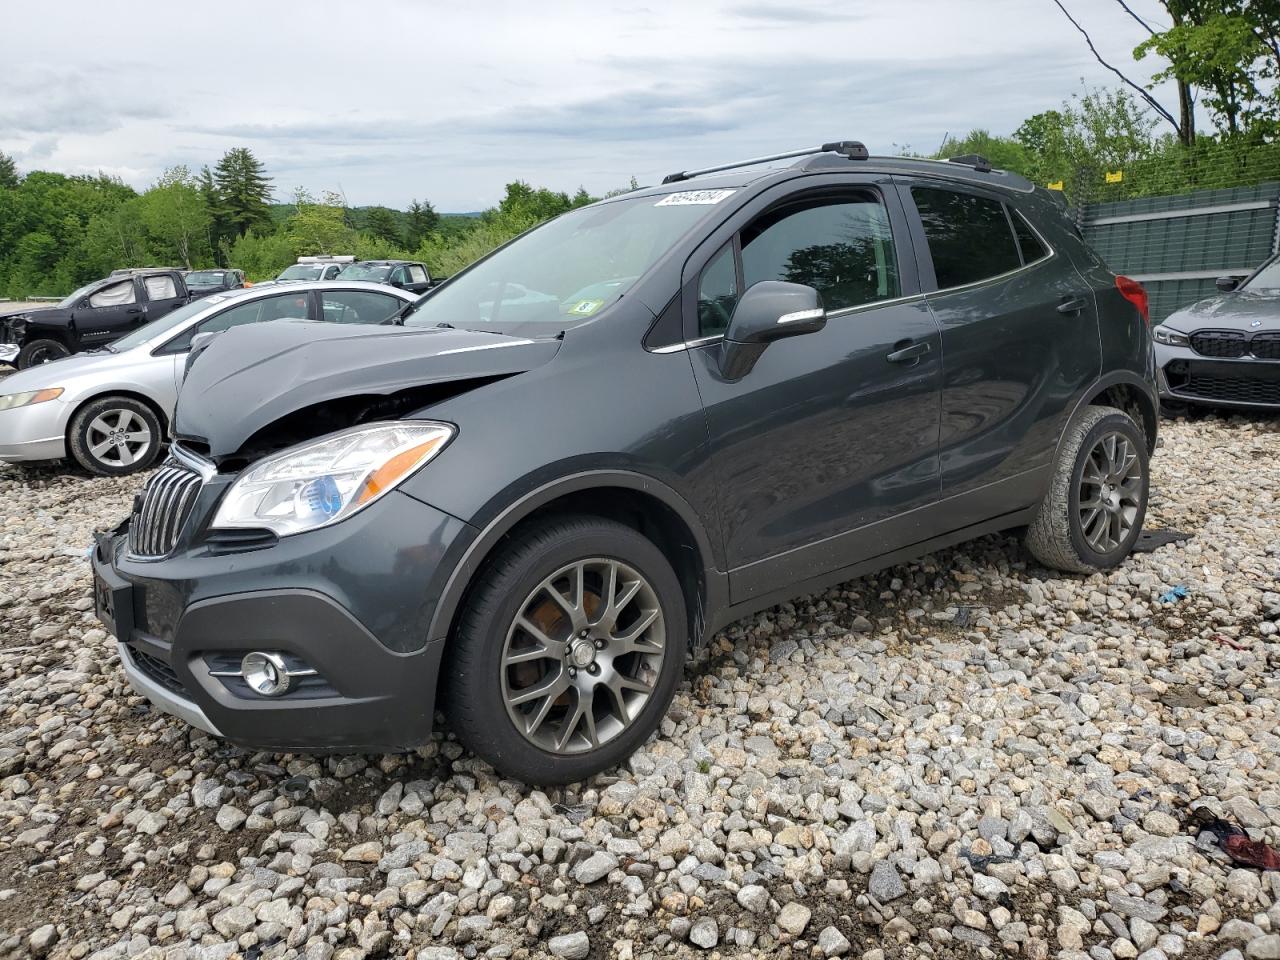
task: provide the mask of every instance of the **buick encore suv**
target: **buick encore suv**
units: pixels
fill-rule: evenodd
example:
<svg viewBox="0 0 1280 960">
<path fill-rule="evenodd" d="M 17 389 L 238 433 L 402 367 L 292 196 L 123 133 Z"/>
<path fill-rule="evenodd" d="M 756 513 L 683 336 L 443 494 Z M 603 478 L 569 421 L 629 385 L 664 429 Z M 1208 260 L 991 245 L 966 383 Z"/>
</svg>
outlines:
<svg viewBox="0 0 1280 960">
<path fill-rule="evenodd" d="M 731 621 L 790 598 L 993 531 L 1024 527 L 1029 551 L 1046 566 L 1087 574 L 1124 560 L 1142 528 L 1158 411 L 1145 292 L 1107 270 L 1045 191 L 976 157 L 952 163 L 870 157 L 860 143 L 843 143 L 689 173 L 565 214 L 500 248 L 405 309 L 390 327 L 247 325 L 215 339 L 190 367 L 176 407 L 171 458 L 151 477 L 128 519 L 97 543 L 93 557 L 99 615 L 115 634 L 127 679 L 159 708 L 239 745 L 278 750 L 405 750 L 426 741 L 438 707 L 464 743 L 503 774 L 540 785 L 577 781 L 623 761 L 658 728 L 690 652 Z"/>
</svg>

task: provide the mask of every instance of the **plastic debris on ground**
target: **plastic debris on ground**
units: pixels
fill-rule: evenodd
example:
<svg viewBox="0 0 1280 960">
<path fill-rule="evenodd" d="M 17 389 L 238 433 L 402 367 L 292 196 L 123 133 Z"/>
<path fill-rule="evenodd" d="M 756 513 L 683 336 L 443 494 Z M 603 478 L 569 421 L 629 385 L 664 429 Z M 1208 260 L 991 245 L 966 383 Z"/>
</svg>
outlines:
<svg viewBox="0 0 1280 960">
<path fill-rule="evenodd" d="M 1132 552 L 1139 553 L 1152 552 L 1161 547 L 1172 543 L 1185 541 L 1191 539 L 1192 535 L 1181 531 L 1159 529 L 1151 530 L 1143 529 L 1132 548 Z"/>
<path fill-rule="evenodd" d="M 1242 828 L 1217 816 L 1204 806 L 1197 806 L 1191 810 L 1190 823 L 1195 833 L 1209 832 L 1216 838 L 1218 845 L 1236 865 L 1258 868 L 1264 871 L 1280 870 L 1280 851 L 1261 841 L 1252 840 Z"/>
<path fill-rule="evenodd" d="M 1161 603 L 1173 603 L 1180 599 L 1186 598 L 1190 593 L 1189 589 L 1183 585 L 1177 585 L 1162 595 L 1159 599 Z"/>
</svg>

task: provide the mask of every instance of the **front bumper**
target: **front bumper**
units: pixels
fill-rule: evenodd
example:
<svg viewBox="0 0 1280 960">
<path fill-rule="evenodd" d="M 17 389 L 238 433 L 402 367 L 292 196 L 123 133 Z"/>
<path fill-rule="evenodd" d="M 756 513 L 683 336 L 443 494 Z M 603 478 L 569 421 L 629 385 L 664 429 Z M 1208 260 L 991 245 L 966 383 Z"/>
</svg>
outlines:
<svg viewBox="0 0 1280 960">
<path fill-rule="evenodd" d="M 0 462 L 14 463 L 59 459 L 67 457 L 65 433 L 70 414 L 69 405 L 59 399 L 22 407 L 0 411 Z"/>
<path fill-rule="evenodd" d="M 1204 357 L 1191 348 L 1156 344 L 1155 355 L 1159 396 L 1165 401 L 1247 409 L 1280 409 L 1280 361 L 1248 357 L 1237 359 L 1212 359 Z"/>
<path fill-rule="evenodd" d="M 423 744 L 430 734 L 445 638 L 427 638 L 427 625 L 455 554 L 466 548 L 472 527 L 406 496 L 395 493 L 334 527 L 290 537 L 264 549 L 226 553 L 190 546 L 161 561 L 134 560 L 127 555 L 127 523 L 98 541 L 92 553 L 98 616 L 118 640 L 125 675 L 132 687 L 159 708 L 202 730 L 248 748 L 287 751 L 399 751 Z M 244 654 L 256 650 L 277 653 L 315 672 L 275 699 L 255 694 L 234 672 Z M 328 583 L 311 574 L 323 570 Z"/>
</svg>

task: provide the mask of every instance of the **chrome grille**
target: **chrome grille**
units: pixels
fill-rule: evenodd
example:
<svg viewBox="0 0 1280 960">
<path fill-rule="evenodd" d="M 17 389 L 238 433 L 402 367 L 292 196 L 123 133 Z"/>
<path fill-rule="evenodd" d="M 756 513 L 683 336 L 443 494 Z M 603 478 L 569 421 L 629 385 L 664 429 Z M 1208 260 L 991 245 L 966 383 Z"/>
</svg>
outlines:
<svg viewBox="0 0 1280 960">
<path fill-rule="evenodd" d="M 130 526 L 129 537 L 129 552 L 136 557 L 163 557 L 173 550 L 183 526 L 188 518 L 202 485 L 202 479 L 199 474 L 170 461 L 154 474 L 142 492 Z"/>
</svg>

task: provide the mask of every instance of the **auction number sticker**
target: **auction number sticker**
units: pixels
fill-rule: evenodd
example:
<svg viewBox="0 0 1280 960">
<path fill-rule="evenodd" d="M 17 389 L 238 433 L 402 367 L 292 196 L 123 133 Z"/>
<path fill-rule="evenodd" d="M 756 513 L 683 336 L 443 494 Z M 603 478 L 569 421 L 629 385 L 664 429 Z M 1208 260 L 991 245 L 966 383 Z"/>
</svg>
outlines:
<svg viewBox="0 0 1280 960">
<path fill-rule="evenodd" d="M 655 206 L 698 205 L 712 205 L 720 202 L 737 191 L 730 189 L 713 190 L 686 191 L 669 194 L 655 204 Z"/>
</svg>

